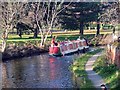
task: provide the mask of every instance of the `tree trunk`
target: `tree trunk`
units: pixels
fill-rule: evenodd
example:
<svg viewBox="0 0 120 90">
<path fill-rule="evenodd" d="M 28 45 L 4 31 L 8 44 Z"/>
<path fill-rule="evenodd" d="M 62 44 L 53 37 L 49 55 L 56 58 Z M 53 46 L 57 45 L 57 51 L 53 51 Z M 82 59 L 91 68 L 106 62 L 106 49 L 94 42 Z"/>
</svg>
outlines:
<svg viewBox="0 0 120 90">
<path fill-rule="evenodd" d="M 6 40 L 4 38 L 2 41 L 2 50 L 1 50 L 3 53 L 6 47 Z"/>
<path fill-rule="evenodd" d="M 83 35 L 84 33 L 84 23 L 82 22 L 80 22 L 80 35 Z"/>
<path fill-rule="evenodd" d="M 22 31 L 23 30 L 19 29 L 19 37 L 22 38 Z"/>
<path fill-rule="evenodd" d="M 6 47 L 6 40 L 8 37 L 8 33 L 6 29 L 3 33 L 2 38 L 1 48 L 1 52 L 5 52 L 4 51 Z"/>
<path fill-rule="evenodd" d="M 113 34 L 115 34 L 115 25 L 113 28 Z"/>
<path fill-rule="evenodd" d="M 96 35 L 98 36 L 100 33 L 100 27 L 99 18 L 97 21 L 97 30 Z"/>
<path fill-rule="evenodd" d="M 7 29 L 3 32 L 3 36 L 1 36 L 5 39 L 9 38 L 8 37 L 8 33 Z"/>
<path fill-rule="evenodd" d="M 6 47 L 6 42 L 8 38 L 8 32 L 9 28 L 6 28 L 2 35 L 2 46 L 1 50 L 3 53 Z"/>
<path fill-rule="evenodd" d="M 43 47 L 44 47 L 45 41 L 45 35 L 43 35 L 45 34 L 41 35 L 41 42 L 40 46 Z"/>
<path fill-rule="evenodd" d="M 38 36 L 38 31 L 36 27 L 34 30 L 34 38 L 37 38 Z"/>
</svg>

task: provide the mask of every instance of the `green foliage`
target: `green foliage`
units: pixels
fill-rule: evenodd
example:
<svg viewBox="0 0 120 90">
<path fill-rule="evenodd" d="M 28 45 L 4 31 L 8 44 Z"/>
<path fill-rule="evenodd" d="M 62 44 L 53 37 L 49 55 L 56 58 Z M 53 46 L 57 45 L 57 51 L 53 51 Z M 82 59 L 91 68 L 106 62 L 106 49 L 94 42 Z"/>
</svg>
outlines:
<svg viewBox="0 0 120 90">
<path fill-rule="evenodd" d="M 89 22 L 96 21 L 97 21 L 98 17 L 98 13 L 102 12 L 100 10 L 100 3 L 98 2 L 92 2 L 94 3 L 86 2 L 72 2 L 74 3 L 70 3 L 72 4 L 68 7 L 59 15 L 60 19 L 60 23 L 61 23 L 63 28 L 68 29 L 75 29 L 73 30 L 78 29 L 82 28 L 80 27 L 80 23 L 83 22 L 85 24 Z M 79 14 L 76 14 L 77 13 Z"/>
<path fill-rule="evenodd" d="M 102 76 L 105 81 L 110 89 L 113 90 L 118 90 L 119 88 L 119 84 L 120 86 L 119 82 L 120 78 L 119 77 L 120 73 L 120 69 L 119 71 L 116 66 L 113 64 L 108 65 L 106 62 L 108 61 L 105 59 L 105 55 L 99 57 L 98 58 L 94 65 L 94 69 L 98 74 Z"/>
<path fill-rule="evenodd" d="M 64 19 L 60 21 L 62 22 L 59 23 L 62 23 L 62 27 L 63 29 L 76 30 L 79 28 L 77 23 L 75 19 L 71 17 L 65 16 L 61 16 L 60 18 Z"/>
<path fill-rule="evenodd" d="M 81 89 L 85 88 L 86 90 L 90 88 L 94 89 L 92 88 L 94 88 L 92 82 L 88 79 L 87 74 L 85 70 L 85 65 L 89 58 L 93 55 L 101 51 L 103 49 L 97 49 L 97 50 L 90 52 L 89 52 L 85 54 L 84 54 L 78 58 L 75 59 L 72 66 L 70 67 L 71 71 L 75 74 L 75 76 L 82 78 L 81 77 L 85 79 L 81 79 L 85 81 L 82 81 L 86 83 L 80 83 L 80 87 Z"/>
<path fill-rule="evenodd" d="M 109 24 L 104 24 L 102 28 L 104 29 L 108 29 L 108 30 L 113 28 L 113 26 Z"/>
</svg>

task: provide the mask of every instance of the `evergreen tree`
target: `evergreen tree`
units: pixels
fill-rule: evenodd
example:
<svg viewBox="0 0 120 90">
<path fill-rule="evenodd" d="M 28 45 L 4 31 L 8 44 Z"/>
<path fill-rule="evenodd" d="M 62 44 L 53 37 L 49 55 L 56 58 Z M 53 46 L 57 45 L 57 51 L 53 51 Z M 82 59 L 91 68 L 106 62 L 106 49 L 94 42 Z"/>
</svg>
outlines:
<svg viewBox="0 0 120 90">
<path fill-rule="evenodd" d="M 89 22 L 96 21 L 97 23 L 99 14 L 101 11 L 100 2 L 91 2 L 93 3 L 89 2 L 72 2 L 70 6 L 65 9 L 67 10 L 63 10 L 65 11 L 61 13 L 60 18 L 60 23 L 62 23 L 63 28 L 72 29 L 79 29 L 80 31 L 80 35 L 83 35 L 84 31 L 84 25 Z"/>
</svg>

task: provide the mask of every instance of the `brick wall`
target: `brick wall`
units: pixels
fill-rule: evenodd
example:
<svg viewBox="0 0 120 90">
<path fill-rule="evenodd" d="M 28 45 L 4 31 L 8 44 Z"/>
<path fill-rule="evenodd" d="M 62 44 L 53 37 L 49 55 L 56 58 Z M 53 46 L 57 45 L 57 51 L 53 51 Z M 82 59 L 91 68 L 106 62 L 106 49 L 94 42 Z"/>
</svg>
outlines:
<svg viewBox="0 0 120 90">
<path fill-rule="evenodd" d="M 119 69 L 120 69 L 120 47 L 117 47 L 112 45 L 108 45 L 107 48 L 107 56 L 106 54 L 108 61 L 109 59 L 109 63 L 112 64 L 116 64 Z"/>
<path fill-rule="evenodd" d="M 117 49 L 116 47 L 116 52 L 115 59 L 115 63 L 118 67 L 120 70 L 120 47 L 118 47 Z"/>
</svg>

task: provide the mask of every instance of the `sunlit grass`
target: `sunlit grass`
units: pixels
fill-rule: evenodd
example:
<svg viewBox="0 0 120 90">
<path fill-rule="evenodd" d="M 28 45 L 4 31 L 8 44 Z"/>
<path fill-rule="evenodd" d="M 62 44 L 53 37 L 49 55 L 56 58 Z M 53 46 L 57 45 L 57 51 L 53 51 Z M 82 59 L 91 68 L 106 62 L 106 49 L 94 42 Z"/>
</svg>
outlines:
<svg viewBox="0 0 120 90">
<path fill-rule="evenodd" d="M 76 75 L 74 76 L 85 78 L 81 80 L 85 80 L 80 82 L 86 82 L 84 83 L 80 83 L 80 89 L 83 89 L 88 90 L 86 89 L 90 90 L 88 89 L 92 88 L 92 90 L 95 88 L 92 83 L 88 78 L 87 74 L 85 70 L 85 65 L 89 58 L 95 54 L 101 51 L 103 49 L 98 49 L 96 50 L 91 52 L 87 52 L 89 53 L 84 54 L 78 58 L 75 59 L 72 66 L 70 67 L 72 72 Z"/>
<path fill-rule="evenodd" d="M 74 30 L 76 31 L 72 31 L 60 32 L 54 32 L 53 35 L 62 35 L 60 34 L 67 35 L 74 35 L 79 34 L 79 30 Z M 84 30 L 84 34 L 86 35 L 87 34 L 96 34 L 96 31 L 98 30 Z M 112 33 L 112 30 L 102 30 L 101 29 L 100 34 L 105 34 Z"/>
<path fill-rule="evenodd" d="M 2 43 L 2 40 L 0 40 L 0 43 Z"/>
<path fill-rule="evenodd" d="M 18 37 L 20 36 L 15 34 L 10 34 L 8 35 L 7 44 L 15 42 L 13 43 L 24 43 L 22 42 L 26 43 L 24 42 L 30 42 L 31 40 L 31 42 L 35 41 L 39 41 L 40 43 L 41 39 L 40 35 L 38 35 L 38 38 L 33 38 L 34 34 L 33 33 L 29 35 L 22 35 L 22 38 Z M 75 31 L 71 31 L 63 32 L 55 32 L 54 31 L 53 36 L 57 36 L 56 40 L 59 41 L 64 41 L 66 38 L 70 40 L 76 40 L 79 36 L 79 30 Z M 84 37 L 89 40 L 92 40 L 90 39 L 94 38 L 95 34 L 96 34 L 96 30 L 85 30 L 84 33 Z M 102 34 L 111 33 L 111 31 L 109 30 L 104 31 L 106 30 L 100 32 L 102 33 L 100 34 L 104 33 Z M 49 41 L 53 38 L 50 37 L 50 34 L 47 39 L 47 41 Z"/>
<path fill-rule="evenodd" d="M 110 64 L 109 67 L 106 63 L 105 55 L 99 57 L 98 58 L 94 65 L 94 69 L 98 74 L 102 76 L 105 81 L 110 89 L 113 90 L 117 90 L 120 88 L 119 85 L 120 87 L 119 81 L 120 77 L 119 79 L 120 71 L 120 70 L 118 70 L 116 66 L 114 64 Z"/>
</svg>

